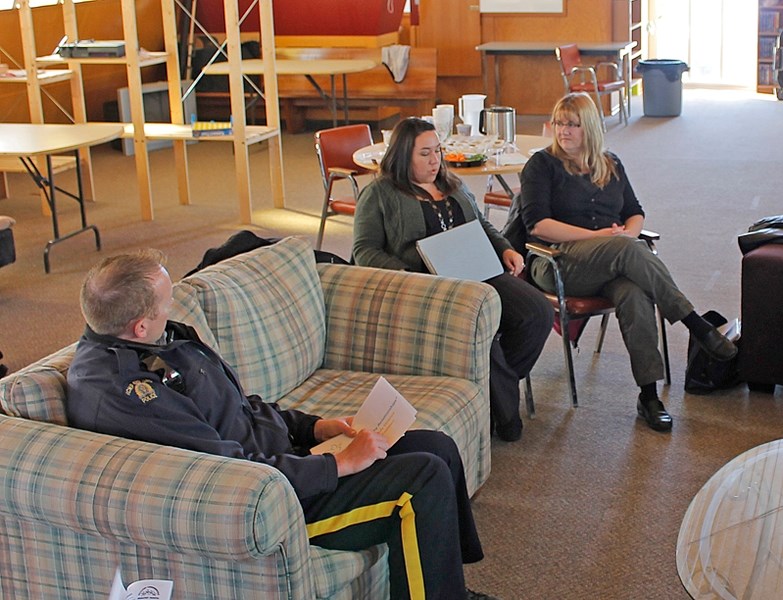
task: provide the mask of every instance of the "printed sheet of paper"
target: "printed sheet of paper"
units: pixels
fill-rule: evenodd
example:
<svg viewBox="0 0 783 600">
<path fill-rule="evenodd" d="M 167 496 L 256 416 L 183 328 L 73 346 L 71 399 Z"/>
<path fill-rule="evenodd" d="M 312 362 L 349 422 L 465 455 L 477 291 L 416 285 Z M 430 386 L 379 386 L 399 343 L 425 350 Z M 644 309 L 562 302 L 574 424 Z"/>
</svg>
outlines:
<svg viewBox="0 0 783 600">
<path fill-rule="evenodd" d="M 119 567 L 116 570 L 109 598 L 109 600 L 170 600 L 173 588 L 173 581 L 169 580 L 141 580 L 131 583 L 126 590 L 123 584 Z"/>
<path fill-rule="evenodd" d="M 353 421 L 353 428 L 357 431 L 369 429 L 382 434 L 389 441 L 390 445 L 395 443 L 415 420 L 416 410 L 384 377 L 380 377 L 356 414 Z M 312 454 L 338 453 L 350 444 L 352 438 L 344 435 L 339 435 L 310 449 Z"/>
</svg>

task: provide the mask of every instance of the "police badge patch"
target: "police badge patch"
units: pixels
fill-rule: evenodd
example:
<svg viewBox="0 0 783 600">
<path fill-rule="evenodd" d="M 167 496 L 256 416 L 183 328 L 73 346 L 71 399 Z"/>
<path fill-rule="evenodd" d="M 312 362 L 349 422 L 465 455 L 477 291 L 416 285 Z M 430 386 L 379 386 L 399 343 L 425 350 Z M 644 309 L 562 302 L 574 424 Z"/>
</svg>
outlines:
<svg viewBox="0 0 783 600">
<path fill-rule="evenodd" d="M 148 379 L 143 380 L 134 380 L 126 387 L 125 394 L 130 397 L 133 396 L 137 397 L 141 402 L 145 404 L 152 400 L 156 399 L 157 395 L 152 385 L 152 381 Z"/>
</svg>

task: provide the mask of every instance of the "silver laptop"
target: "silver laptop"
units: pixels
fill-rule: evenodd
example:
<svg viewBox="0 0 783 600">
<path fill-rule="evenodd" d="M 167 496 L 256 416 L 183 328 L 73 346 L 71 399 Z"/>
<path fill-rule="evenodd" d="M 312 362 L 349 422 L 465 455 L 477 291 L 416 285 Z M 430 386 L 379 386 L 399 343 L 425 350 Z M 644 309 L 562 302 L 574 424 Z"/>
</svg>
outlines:
<svg viewBox="0 0 783 600">
<path fill-rule="evenodd" d="M 503 267 L 490 241 L 478 220 L 474 220 L 467 223 L 417 241 L 416 246 L 421 257 L 430 272 L 441 276 L 478 281 L 485 281 L 504 272 Z"/>
</svg>

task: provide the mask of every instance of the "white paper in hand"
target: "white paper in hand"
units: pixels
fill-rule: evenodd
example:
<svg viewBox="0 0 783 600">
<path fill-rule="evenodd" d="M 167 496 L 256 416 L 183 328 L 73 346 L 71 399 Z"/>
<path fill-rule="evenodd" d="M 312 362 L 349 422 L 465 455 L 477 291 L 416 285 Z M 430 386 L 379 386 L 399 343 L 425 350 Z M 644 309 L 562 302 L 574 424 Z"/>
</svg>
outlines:
<svg viewBox="0 0 783 600">
<path fill-rule="evenodd" d="M 405 432 L 415 420 L 416 410 L 384 377 L 380 377 L 354 417 L 352 426 L 357 431 L 368 429 L 380 433 L 386 438 L 390 445 L 394 444 Z M 344 435 L 339 435 L 316 446 L 311 449 L 311 454 L 337 453 L 346 448 L 353 439 Z"/>
</svg>

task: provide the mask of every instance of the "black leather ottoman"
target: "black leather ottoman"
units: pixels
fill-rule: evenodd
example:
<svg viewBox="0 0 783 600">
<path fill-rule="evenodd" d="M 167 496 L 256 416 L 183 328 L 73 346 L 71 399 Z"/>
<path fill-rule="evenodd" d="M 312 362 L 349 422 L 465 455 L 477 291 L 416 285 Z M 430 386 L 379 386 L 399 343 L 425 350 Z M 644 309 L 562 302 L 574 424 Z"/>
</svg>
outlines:
<svg viewBox="0 0 783 600">
<path fill-rule="evenodd" d="M 759 247 L 744 255 L 742 262 L 742 282 L 741 315 L 742 327 L 739 357 L 739 374 L 751 390 L 772 392 L 776 384 L 783 384 L 783 298 L 783 244 L 771 243 Z"/>
</svg>

